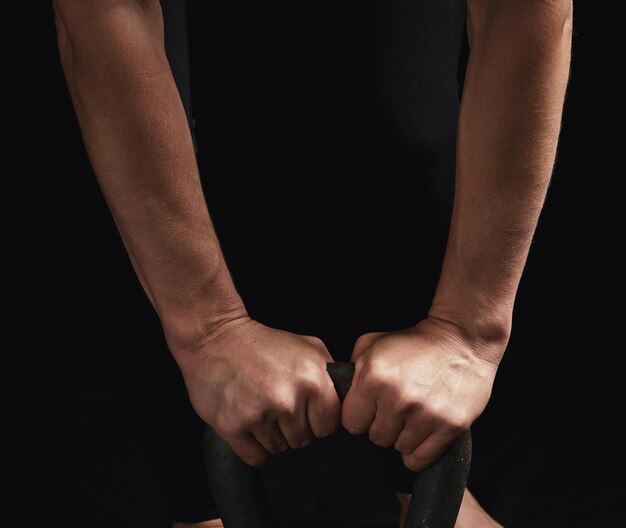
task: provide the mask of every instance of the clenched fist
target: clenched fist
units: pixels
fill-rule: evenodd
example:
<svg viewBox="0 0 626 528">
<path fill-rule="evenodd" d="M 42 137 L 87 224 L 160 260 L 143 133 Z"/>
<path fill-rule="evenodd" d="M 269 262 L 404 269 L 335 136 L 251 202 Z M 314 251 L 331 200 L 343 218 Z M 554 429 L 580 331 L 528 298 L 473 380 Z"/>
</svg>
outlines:
<svg viewBox="0 0 626 528">
<path fill-rule="evenodd" d="M 338 427 L 340 415 L 340 403 L 332 382 L 327 372 L 327 363 L 333 360 L 322 341 L 314 337 L 297 335 L 267 327 L 246 317 L 225 323 L 186 350 L 172 350 L 182 372 L 192 405 L 200 417 L 213 428 L 244 462 L 256 466 L 265 464 L 271 456 L 290 448 L 299 448 L 308 444 L 313 436 L 320 437 L 331 434 Z"/>
<path fill-rule="evenodd" d="M 414 471 L 421 471 L 436 461 L 452 441 L 465 431 L 482 412 L 488 401 L 498 365 L 481 358 L 478 352 L 455 326 L 436 319 L 425 319 L 416 326 L 402 331 L 386 333 L 371 333 L 361 336 L 355 345 L 352 358 L 355 363 L 355 374 L 352 386 L 343 404 L 342 421 L 345 428 L 353 434 L 368 433 L 372 442 L 385 447 L 394 446 L 402 455 L 405 466 Z"/>
</svg>

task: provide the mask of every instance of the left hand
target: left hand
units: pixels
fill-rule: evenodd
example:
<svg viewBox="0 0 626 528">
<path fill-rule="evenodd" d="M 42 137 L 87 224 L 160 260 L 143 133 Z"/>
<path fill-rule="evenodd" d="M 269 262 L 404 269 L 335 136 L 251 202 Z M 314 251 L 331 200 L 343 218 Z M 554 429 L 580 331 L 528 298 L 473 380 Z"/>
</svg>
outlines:
<svg viewBox="0 0 626 528">
<path fill-rule="evenodd" d="M 482 358 L 490 356 L 467 337 L 459 327 L 441 320 L 429 318 L 408 329 L 389 333 L 369 333 L 360 337 L 355 344 L 352 359 L 355 363 L 355 373 L 352 386 L 344 401 L 342 409 L 342 424 L 352 434 L 368 433 L 371 441 L 383 447 L 394 446 L 402 455 L 404 463 L 410 470 L 421 471 L 436 461 L 445 451 L 449 444 L 465 431 L 482 412 L 488 401 L 498 365 Z"/>
</svg>

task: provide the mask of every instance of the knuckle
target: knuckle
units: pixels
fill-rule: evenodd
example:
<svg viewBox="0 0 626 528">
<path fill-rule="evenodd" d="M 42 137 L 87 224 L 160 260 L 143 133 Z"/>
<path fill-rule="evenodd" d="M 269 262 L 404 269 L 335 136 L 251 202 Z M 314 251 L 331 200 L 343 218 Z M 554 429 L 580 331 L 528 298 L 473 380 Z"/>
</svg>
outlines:
<svg viewBox="0 0 626 528">
<path fill-rule="evenodd" d="M 219 417 L 216 421 L 214 426 L 219 435 L 224 438 L 234 438 L 243 436 L 245 433 L 245 428 L 242 422 L 229 419 L 225 417 Z"/>
<path fill-rule="evenodd" d="M 421 403 L 420 411 L 424 419 L 434 422 L 445 422 L 449 413 L 443 406 L 435 402 L 431 401 L 426 401 Z"/>
<path fill-rule="evenodd" d="M 241 421 L 241 425 L 244 429 L 248 429 L 254 426 L 264 422 L 265 417 L 266 413 L 264 409 L 260 407 L 254 406 L 256 407 L 250 407 L 241 413 L 240 419 Z"/>
<path fill-rule="evenodd" d="M 284 417 L 291 417 L 295 415 L 296 411 L 296 403 L 293 398 L 281 397 L 283 398 L 277 397 L 272 402 L 271 406 L 273 411 L 277 414 Z"/>
<path fill-rule="evenodd" d="M 366 345 L 370 342 L 371 338 L 370 339 L 370 334 L 363 334 L 357 338 L 354 348 L 360 349 L 365 348 Z"/>
<path fill-rule="evenodd" d="M 249 429 L 242 423 L 236 423 L 238 424 L 233 424 L 225 429 L 223 434 L 224 438 L 231 439 L 242 439 L 246 437 L 249 433 Z"/>
<path fill-rule="evenodd" d="M 310 397 L 320 395 L 323 391 L 323 386 L 320 379 L 314 375 L 310 375 L 303 378 L 300 383 L 300 389 L 302 393 Z"/>
<path fill-rule="evenodd" d="M 385 358 L 377 357 L 373 357 L 368 363 L 364 374 L 367 381 L 373 389 L 384 392 L 395 399 L 408 399 L 409 395 L 406 385 L 398 374 L 398 369 Z"/>
<path fill-rule="evenodd" d="M 313 346 L 317 348 L 325 347 L 324 342 L 319 337 L 315 336 L 306 336 Z"/>
<path fill-rule="evenodd" d="M 380 379 L 384 380 L 389 378 L 393 368 L 385 358 L 380 356 L 373 355 L 368 363 L 368 370 L 373 374 Z"/>
<path fill-rule="evenodd" d="M 301 368 L 297 378 L 297 386 L 300 391 L 309 394 L 317 394 L 322 392 L 325 387 L 320 374 L 320 370 L 318 366 L 313 364 L 307 364 L 305 367 Z"/>
<path fill-rule="evenodd" d="M 455 413 L 448 416 L 446 420 L 446 424 L 449 429 L 455 433 L 461 433 L 469 428 L 471 424 L 471 420 L 463 413 Z"/>
<path fill-rule="evenodd" d="M 390 378 L 387 372 L 380 366 L 373 364 L 369 364 L 366 370 L 364 370 L 361 383 L 364 389 L 378 392 L 382 390 L 385 390 L 393 386 Z"/>
</svg>

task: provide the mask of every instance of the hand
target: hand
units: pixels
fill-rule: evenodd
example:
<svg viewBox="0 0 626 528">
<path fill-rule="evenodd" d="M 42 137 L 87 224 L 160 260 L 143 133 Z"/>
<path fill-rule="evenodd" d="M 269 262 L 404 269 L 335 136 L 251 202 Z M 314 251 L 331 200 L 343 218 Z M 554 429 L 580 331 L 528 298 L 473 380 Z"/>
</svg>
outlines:
<svg viewBox="0 0 626 528">
<path fill-rule="evenodd" d="M 313 436 L 320 437 L 331 434 L 339 426 L 340 404 L 332 382 L 327 372 L 327 363 L 333 359 L 322 341 L 316 337 L 304 336 L 269 328 L 246 317 L 242 317 L 223 324 L 185 350 L 172 350 L 182 372 L 192 405 L 200 417 L 214 429 L 244 462 L 256 466 L 264 465 L 272 455 L 290 448 L 299 448 L 308 444 Z"/>
<path fill-rule="evenodd" d="M 385 447 L 394 446 L 401 453 L 405 466 L 414 471 L 421 471 L 436 461 L 451 442 L 470 426 L 483 410 L 489 398 L 497 366 L 481 358 L 475 344 L 471 344 L 457 326 L 437 319 L 426 319 L 414 327 L 398 332 L 365 334 L 357 340 L 352 357 L 355 364 L 355 374 L 352 386 L 343 404 L 342 421 L 345 428 L 353 434 L 368 433 L 372 442 Z"/>
</svg>

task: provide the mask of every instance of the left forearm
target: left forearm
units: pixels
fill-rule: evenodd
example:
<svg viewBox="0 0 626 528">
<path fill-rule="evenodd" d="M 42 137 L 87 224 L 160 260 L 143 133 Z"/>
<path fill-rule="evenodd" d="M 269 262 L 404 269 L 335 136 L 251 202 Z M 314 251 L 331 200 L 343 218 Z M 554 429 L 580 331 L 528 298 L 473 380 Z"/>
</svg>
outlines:
<svg viewBox="0 0 626 528">
<path fill-rule="evenodd" d="M 478 343 L 504 343 L 509 337 L 513 302 L 548 185 L 553 166 L 569 69 L 571 34 L 571 6 L 568 0 L 534 0 L 526 2 L 469 1 L 468 30 L 471 50 L 461 107 L 458 131 L 456 193 L 450 234 L 441 278 L 430 314 L 433 318 L 454 323 Z M 500 357 L 489 357 L 495 363 Z"/>
</svg>

